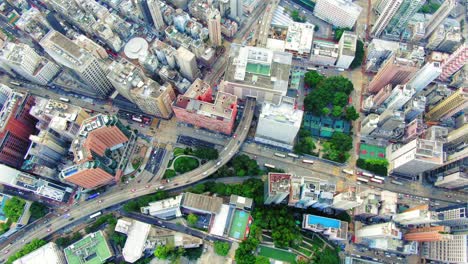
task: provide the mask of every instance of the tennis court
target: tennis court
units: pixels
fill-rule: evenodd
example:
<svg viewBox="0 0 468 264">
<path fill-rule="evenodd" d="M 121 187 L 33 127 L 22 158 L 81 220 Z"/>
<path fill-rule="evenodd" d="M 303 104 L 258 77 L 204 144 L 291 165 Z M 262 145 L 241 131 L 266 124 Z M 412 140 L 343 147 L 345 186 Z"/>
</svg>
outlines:
<svg viewBox="0 0 468 264">
<path fill-rule="evenodd" d="M 359 157 L 365 160 L 366 159 L 385 159 L 385 148 L 383 147 L 372 145 L 365 144 L 361 144 L 360 147 Z"/>
<path fill-rule="evenodd" d="M 245 238 L 245 234 L 247 229 L 247 227 L 249 220 L 249 213 L 246 212 L 241 210 L 236 210 L 233 217 L 232 224 L 230 229 L 229 236 L 236 239 L 242 240 Z"/>
<path fill-rule="evenodd" d="M 264 246 L 260 245 L 258 254 L 272 259 L 281 261 L 295 264 L 296 262 L 296 254 L 294 254 L 285 250 L 282 250 L 274 248 Z"/>
</svg>

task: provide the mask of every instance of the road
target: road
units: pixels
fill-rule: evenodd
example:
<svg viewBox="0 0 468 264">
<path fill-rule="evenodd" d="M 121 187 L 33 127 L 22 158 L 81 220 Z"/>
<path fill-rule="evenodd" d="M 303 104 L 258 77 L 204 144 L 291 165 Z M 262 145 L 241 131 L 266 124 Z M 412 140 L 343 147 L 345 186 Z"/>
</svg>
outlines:
<svg viewBox="0 0 468 264">
<path fill-rule="evenodd" d="M 272 18 L 277 7 L 279 2 L 279 0 L 272 0 L 268 5 L 266 10 L 263 14 L 262 20 L 261 20 L 259 28 L 257 29 L 255 34 L 258 41 L 257 46 L 262 47 L 266 47 L 267 41 L 269 34 Z"/>
<path fill-rule="evenodd" d="M 51 220 L 47 225 L 44 223 L 36 225 L 34 229 L 25 232 L 21 230 L 9 239 L 0 245 L 3 249 L 8 243 L 12 243 L 8 248 L 9 252 L 4 254 L 5 258 L 22 248 L 24 244 L 36 238 L 40 239 L 46 237 L 56 230 L 62 229 L 80 219 L 101 210 L 137 197 L 157 192 L 163 186 L 160 182 L 153 185 L 149 185 L 144 182 L 132 186 L 126 185 L 120 188 L 120 191 L 114 192 L 110 192 L 101 196 L 101 200 L 93 200 L 81 203 L 69 209 L 67 213 L 71 216 L 66 219 L 62 217 L 57 217 Z M 224 149 L 220 153 L 220 158 L 215 161 L 210 161 L 196 169 L 181 175 L 175 178 L 168 184 L 164 185 L 164 190 L 169 190 L 183 187 L 206 178 L 215 172 L 217 168 L 224 165 L 239 151 L 240 147 L 246 138 L 253 118 L 255 103 L 255 99 L 248 98 L 246 101 L 244 112 L 240 122 L 235 132 L 236 136 L 231 139 Z"/>
</svg>

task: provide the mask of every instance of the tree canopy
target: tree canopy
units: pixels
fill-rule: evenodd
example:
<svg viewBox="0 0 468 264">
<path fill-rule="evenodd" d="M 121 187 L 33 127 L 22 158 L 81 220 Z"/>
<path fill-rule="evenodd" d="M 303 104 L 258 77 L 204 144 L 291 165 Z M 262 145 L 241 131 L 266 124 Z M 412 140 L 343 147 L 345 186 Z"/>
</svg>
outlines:
<svg viewBox="0 0 468 264">
<path fill-rule="evenodd" d="M 324 157 L 333 161 L 340 162 L 346 162 L 350 155 L 348 152 L 352 149 L 353 145 L 352 137 L 343 133 L 339 132 L 334 132 L 330 140 L 324 143 L 323 144 L 323 149 Z"/>
<path fill-rule="evenodd" d="M 7 200 L 4 206 L 3 210 L 5 214 L 6 217 L 11 219 L 12 222 L 16 222 L 20 218 L 23 213 L 24 207 L 26 203 L 25 200 L 22 199 L 15 196 Z"/>
<path fill-rule="evenodd" d="M 256 204 L 263 204 L 263 191 L 264 185 L 262 180 L 258 179 L 247 179 L 241 184 L 225 184 L 220 182 L 216 182 L 216 183 L 212 181 L 198 184 L 189 190 L 189 192 L 199 193 L 208 192 L 215 193 L 221 196 L 229 196 L 233 194 L 249 198 L 253 198 Z"/>
<path fill-rule="evenodd" d="M 353 85 L 350 80 L 341 76 L 334 76 L 325 78 L 317 84 L 316 88 L 314 89 L 305 97 L 304 102 L 305 110 L 312 113 L 316 115 L 322 115 L 324 111 L 324 108 L 332 108 L 332 107 L 336 101 L 339 107 L 340 106 L 344 107 L 347 103 L 347 98 L 354 89 Z"/>
<path fill-rule="evenodd" d="M 291 17 L 293 21 L 298 22 L 305 22 L 306 20 L 304 16 L 301 16 L 298 10 L 295 10 L 291 11 Z"/>
<path fill-rule="evenodd" d="M 198 216 L 192 213 L 190 213 L 187 217 L 187 221 L 190 226 L 195 226 L 195 224 L 196 224 L 198 220 Z"/>
<path fill-rule="evenodd" d="M 314 88 L 325 78 L 324 76 L 320 74 L 316 71 L 308 71 L 304 76 L 304 81 L 309 87 Z"/>
<path fill-rule="evenodd" d="M 35 218 L 36 219 L 42 218 L 44 216 L 48 213 L 49 209 L 44 205 L 35 201 L 34 201 L 31 206 L 30 209 L 31 217 Z"/>
<path fill-rule="evenodd" d="M 440 6 L 441 4 L 433 0 L 428 0 L 430 1 L 426 1 L 426 3 L 420 8 L 419 12 L 426 14 L 432 14 L 436 12 Z"/>
<path fill-rule="evenodd" d="M 214 244 L 214 249 L 215 253 L 221 256 L 227 256 L 227 255 L 229 252 L 231 246 L 230 245 L 228 242 L 215 241 Z"/>
<path fill-rule="evenodd" d="M 355 57 L 353 60 L 353 61 L 350 66 L 351 69 L 354 69 L 361 66 L 364 58 L 364 44 L 361 40 L 357 40 L 356 46 Z"/>
<path fill-rule="evenodd" d="M 343 28 L 338 27 L 334 29 L 334 39 L 335 41 L 339 41 L 345 30 L 346 31 L 352 31 L 351 29 L 346 27 L 344 28 Z"/>
<path fill-rule="evenodd" d="M 206 160 L 213 160 L 218 159 L 219 155 L 218 150 L 213 148 L 209 148 L 201 147 L 202 148 L 197 148 L 194 152 L 193 150 L 193 155 L 201 159 Z"/>
<path fill-rule="evenodd" d="M 33 239 L 32 241 L 25 245 L 22 249 L 15 253 L 10 256 L 7 261 L 6 264 L 11 264 L 16 260 L 24 256 L 41 247 L 47 243 L 46 241 L 37 239 Z"/>
<path fill-rule="evenodd" d="M 295 223 L 294 217 L 289 208 L 283 207 L 257 207 L 253 213 L 253 217 L 260 228 L 265 229 L 270 229 L 272 234 L 272 238 L 274 243 L 276 247 L 285 248 L 296 245 L 299 245 L 302 241 L 302 237 L 300 233 L 300 229 Z"/>
<path fill-rule="evenodd" d="M 356 166 L 363 169 L 367 170 L 381 176 L 387 176 L 388 172 L 388 168 L 389 162 L 385 159 L 365 159 L 367 160 L 362 159 L 358 159 L 356 162 Z"/>
<path fill-rule="evenodd" d="M 356 110 L 354 106 L 350 106 L 345 109 L 345 113 L 344 118 L 349 121 L 354 121 L 358 119 L 359 118 L 359 114 Z"/>
<path fill-rule="evenodd" d="M 153 194 L 143 196 L 136 199 L 133 199 L 128 202 L 123 206 L 123 210 L 127 212 L 139 212 L 141 207 L 146 206 L 151 202 L 157 201 L 165 199 L 170 197 L 166 191 L 159 191 Z"/>
<path fill-rule="evenodd" d="M 294 147 L 294 152 L 297 154 L 312 154 L 316 147 L 314 141 L 312 137 L 308 136 L 306 137 L 301 137 L 298 141 Z"/>
</svg>

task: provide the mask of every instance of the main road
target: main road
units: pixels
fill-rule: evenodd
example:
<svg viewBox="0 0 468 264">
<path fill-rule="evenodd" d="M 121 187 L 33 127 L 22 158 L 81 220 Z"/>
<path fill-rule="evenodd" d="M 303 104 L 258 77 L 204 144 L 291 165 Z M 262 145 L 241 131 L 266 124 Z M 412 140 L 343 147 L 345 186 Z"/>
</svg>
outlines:
<svg viewBox="0 0 468 264">
<path fill-rule="evenodd" d="M 210 161 L 196 169 L 181 175 L 175 178 L 169 183 L 164 185 L 160 183 L 151 186 L 144 183 L 139 184 L 120 188 L 120 191 L 108 193 L 101 196 L 101 200 L 94 200 L 83 202 L 76 206 L 69 209 L 67 213 L 67 218 L 59 216 L 54 218 L 47 223 L 38 224 L 32 229 L 25 231 L 19 231 L 7 241 L 1 244 L 1 248 L 7 248 L 3 255 L 6 259 L 12 253 L 17 251 L 33 239 L 41 239 L 60 229 L 72 224 L 82 218 L 101 210 L 126 201 L 142 196 L 156 192 L 162 188 L 166 190 L 179 188 L 201 180 L 209 176 L 216 171 L 219 167 L 224 165 L 239 151 L 240 147 L 246 138 L 252 121 L 256 102 L 250 98 L 246 100 L 244 111 L 234 136 L 220 153 L 220 157 L 218 160 Z M 5 247 L 8 243 L 12 243 L 9 246 Z"/>
</svg>

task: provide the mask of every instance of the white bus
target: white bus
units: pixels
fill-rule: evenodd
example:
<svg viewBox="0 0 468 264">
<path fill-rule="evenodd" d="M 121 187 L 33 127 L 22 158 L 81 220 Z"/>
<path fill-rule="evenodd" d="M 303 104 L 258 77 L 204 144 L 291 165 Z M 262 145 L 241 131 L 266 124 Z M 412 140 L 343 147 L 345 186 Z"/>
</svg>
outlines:
<svg viewBox="0 0 468 264">
<path fill-rule="evenodd" d="M 65 102 L 69 102 L 71 101 L 67 98 L 60 97 L 59 100 Z"/>
<path fill-rule="evenodd" d="M 264 166 L 268 168 L 275 169 L 276 167 L 275 166 L 271 164 L 265 163 Z"/>
<path fill-rule="evenodd" d="M 358 177 L 357 177 L 357 179 L 358 181 L 367 183 L 370 181 L 364 178 Z"/>
<path fill-rule="evenodd" d="M 403 185 L 403 183 L 395 180 L 392 180 L 391 183 L 398 185 Z"/>
<path fill-rule="evenodd" d="M 378 179 L 372 178 L 371 177 L 370 181 L 373 182 L 381 184 L 383 184 L 383 181 Z"/>
<path fill-rule="evenodd" d="M 347 174 L 350 175 L 354 175 L 354 171 L 352 170 L 347 169 L 343 169 L 342 171 Z"/>
<path fill-rule="evenodd" d="M 303 163 L 312 164 L 314 163 L 314 161 L 305 159 L 302 160 Z"/>
<path fill-rule="evenodd" d="M 311 71 L 315 71 L 318 69 L 315 67 L 308 67 L 307 70 Z"/>
<path fill-rule="evenodd" d="M 99 210 L 99 212 L 97 212 L 89 216 L 90 219 L 96 218 L 96 217 L 101 215 L 102 214 Z"/>
<path fill-rule="evenodd" d="M 284 154 L 278 153 L 274 153 L 274 155 L 278 157 L 284 158 L 287 156 Z"/>
<path fill-rule="evenodd" d="M 377 179 L 384 181 L 385 181 L 385 178 L 380 176 L 376 176 L 375 174 L 374 178 Z"/>
<path fill-rule="evenodd" d="M 290 157 L 295 158 L 299 158 L 299 156 L 293 153 L 288 153 L 287 155 Z"/>
<path fill-rule="evenodd" d="M 361 175 L 367 177 L 372 178 L 374 175 L 370 173 L 366 172 L 362 172 Z"/>
<path fill-rule="evenodd" d="M 142 122 L 142 119 L 138 117 L 134 116 L 132 116 L 132 120 L 140 123 Z"/>
<path fill-rule="evenodd" d="M 20 83 L 12 81 L 10 81 L 10 84 L 17 85 L 15 86 L 20 86 Z"/>
</svg>

